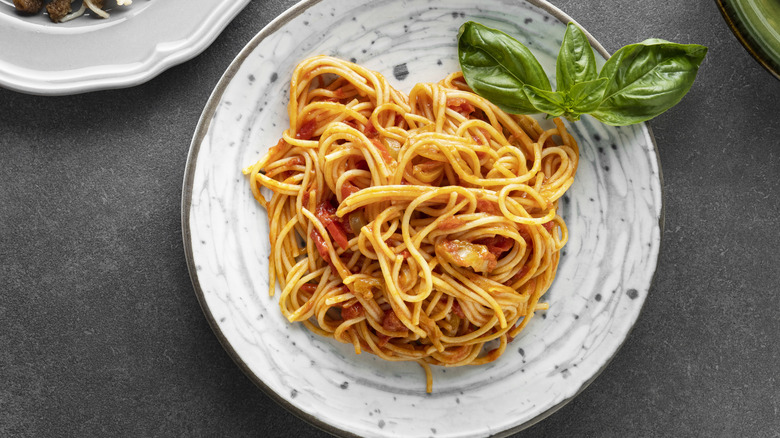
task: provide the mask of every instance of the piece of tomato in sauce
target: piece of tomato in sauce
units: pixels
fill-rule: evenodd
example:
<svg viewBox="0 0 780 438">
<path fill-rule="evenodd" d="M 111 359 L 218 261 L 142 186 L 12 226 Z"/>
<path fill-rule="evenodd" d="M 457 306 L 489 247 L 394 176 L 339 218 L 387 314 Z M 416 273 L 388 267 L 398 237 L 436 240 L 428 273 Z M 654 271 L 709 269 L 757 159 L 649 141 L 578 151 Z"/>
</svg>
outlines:
<svg viewBox="0 0 780 438">
<path fill-rule="evenodd" d="M 352 194 L 357 192 L 361 190 L 360 188 L 354 185 L 351 181 L 347 180 L 342 185 L 341 190 L 342 200 L 346 198 Z"/>
<path fill-rule="evenodd" d="M 364 309 L 361 303 L 357 302 L 353 304 L 342 308 L 341 309 L 341 316 L 344 321 L 354 319 L 360 317 L 364 315 Z"/>
<path fill-rule="evenodd" d="M 456 229 L 466 224 L 463 220 L 462 220 L 453 216 L 450 216 L 442 221 L 437 225 L 437 229 L 446 231 L 449 230 Z"/>
<path fill-rule="evenodd" d="M 304 284 L 300 286 L 300 291 L 310 296 L 314 294 L 317 288 L 317 284 L 308 283 Z"/>
<path fill-rule="evenodd" d="M 464 116 L 468 116 L 470 114 L 475 111 L 475 107 L 464 98 L 456 97 L 454 98 L 449 98 L 447 101 L 447 107 L 459 113 Z"/>
<path fill-rule="evenodd" d="M 315 215 L 325 227 L 335 242 L 337 244 L 343 249 L 347 249 L 349 245 L 345 227 L 340 221 L 336 215 L 336 208 L 329 201 L 323 201 L 317 206 Z"/>
<path fill-rule="evenodd" d="M 491 201 L 484 199 L 477 199 L 477 211 L 494 215 L 502 215 L 501 211 L 497 204 Z"/>
<path fill-rule="evenodd" d="M 310 236 L 314 242 L 316 248 L 323 260 L 330 264 L 330 255 L 328 251 L 327 245 L 324 239 L 316 229 L 312 229 Z"/>
<path fill-rule="evenodd" d="M 377 344 L 379 347 L 383 347 L 389 342 L 392 337 L 385 335 L 381 333 L 377 333 L 378 340 Z"/>
<path fill-rule="evenodd" d="M 385 330 L 395 332 L 407 331 L 407 327 L 403 324 L 392 309 L 389 309 L 384 312 L 384 315 L 382 321 L 382 326 Z"/>
<path fill-rule="evenodd" d="M 388 149 L 383 143 L 375 138 L 371 138 L 371 142 L 376 148 L 380 154 L 384 162 L 388 164 L 395 161 Z"/>
<path fill-rule="evenodd" d="M 316 120 L 310 120 L 306 122 L 305 121 L 296 134 L 297 139 L 307 140 L 311 139 L 316 128 Z"/>
<path fill-rule="evenodd" d="M 302 155 L 297 155 L 293 157 L 286 163 L 286 166 L 293 167 L 291 166 L 296 166 L 305 165 L 305 159 Z"/>
<path fill-rule="evenodd" d="M 364 133 L 368 138 L 372 139 L 378 136 L 379 134 L 376 128 L 373 123 L 369 120 L 368 124 L 366 125 L 364 129 Z"/>
<path fill-rule="evenodd" d="M 491 237 L 478 239 L 473 241 L 473 243 L 487 246 L 488 251 L 498 257 L 502 255 L 505 252 L 511 249 L 514 243 L 513 239 L 500 235 L 496 235 Z"/>
<path fill-rule="evenodd" d="M 453 302 L 451 308 L 452 312 L 460 318 L 464 320 L 466 316 L 460 305 L 458 300 L 453 298 Z"/>
</svg>

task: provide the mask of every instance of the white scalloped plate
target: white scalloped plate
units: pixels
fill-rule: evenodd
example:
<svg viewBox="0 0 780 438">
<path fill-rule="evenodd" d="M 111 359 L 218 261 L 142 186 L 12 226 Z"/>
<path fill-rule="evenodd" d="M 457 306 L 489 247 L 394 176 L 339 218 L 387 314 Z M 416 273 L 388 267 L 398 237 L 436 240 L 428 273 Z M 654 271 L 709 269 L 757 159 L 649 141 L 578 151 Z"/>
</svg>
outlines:
<svg viewBox="0 0 780 438">
<path fill-rule="evenodd" d="M 50 95 L 65 95 L 105 89 L 129 87 L 146 82 L 168 68 L 188 60 L 205 50 L 234 17 L 248 4 L 250 0 L 135 0 L 131 6 L 118 7 L 114 0 L 106 0 L 106 8 L 111 15 L 107 20 L 86 15 L 65 23 L 52 23 L 46 15 L 22 16 L 15 11 L 12 0 L 0 0 L 0 86 L 31 94 Z"/>
<path fill-rule="evenodd" d="M 571 233 L 553 285 L 545 297 L 551 309 L 534 319 L 500 359 L 483 367 L 435 368 L 433 394 L 425 394 L 424 373 L 416 363 L 386 362 L 369 354 L 355 355 L 350 346 L 310 334 L 301 324 L 289 324 L 279 311 L 277 297 L 268 297 L 268 229 L 266 213 L 254 200 L 241 170 L 275 144 L 287 123 L 288 78 L 296 64 L 309 55 L 326 54 L 352 59 L 387 76 L 395 87 L 407 93 L 415 82 L 436 81 L 457 68 L 456 35 L 461 22 L 472 20 L 505 30 L 529 46 L 549 72 L 554 72 L 554 62 L 568 17 L 545 1 L 487 0 L 326 0 L 301 2 L 266 27 L 243 49 L 216 87 L 202 115 L 190 149 L 183 188 L 182 222 L 185 251 L 196 294 L 214 331 L 234 360 L 261 389 L 301 418 L 337 435 L 401 437 L 475 437 L 510 434 L 541 420 L 573 398 L 602 371 L 626 339 L 639 314 L 655 272 L 660 245 L 662 214 L 661 177 L 656 148 L 646 124 L 614 129 L 587 116 L 569 128 L 581 146 L 581 160 L 576 181 L 559 207 Z M 593 41 L 600 55 L 606 55 L 602 47 Z"/>
</svg>

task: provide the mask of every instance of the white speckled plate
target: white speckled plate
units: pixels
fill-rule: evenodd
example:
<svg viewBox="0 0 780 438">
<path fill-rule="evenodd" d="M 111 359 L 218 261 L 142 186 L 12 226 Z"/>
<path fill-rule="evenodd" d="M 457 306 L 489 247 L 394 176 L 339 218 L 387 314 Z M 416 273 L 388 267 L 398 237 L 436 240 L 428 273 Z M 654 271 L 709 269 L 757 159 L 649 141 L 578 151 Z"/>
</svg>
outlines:
<svg viewBox="0 0 780 438">
<path fill-rule="evenodd" d="M 128 87 L 146 82 L 168 68 L 192 58 L 208 47 L 234 17 L 248 4 L 250 0 L 136 0 L 129 6 L 117 6 L 115 0 L 105 0 L 106 9 L 110 14 L 109 19 L 100 19 L 88 14 L 68 22 L 55 24 L 43 13 L 32 16 L 24 16 L 15 11 L 12 0 L 0 0 L 0 86 L 27 93 L 45 95 L 65 95 L 105 89 Z M 72 3 L 75 11 L 80 6 L 81 0 Z"/>
<path fill-rule="evenodd" d="M 436 81 L 456 69 L 456 32 L 463 21 L 473 20 L 505 30 L 529 46 L 550 73 L 555 71 L 554 62 L 568 17 L 545 1 L 473 0 L 324 0 L 301 2 L 262 30 L 243 50 L 220 81 L 204 111 L 193 140 L 186 169 L 182 207 L 183 237 L 194 288 L 206 315 L 225 348 L 256 384 L 295 414 L 337 435 L 413 437 L 417 436 L 472 437 L 509 434 L 539 421 L 573 398 L 607 365 L 634 325 L 651 284 L 659 252 L 662 216 L 662 197 L 658 159 L 652 136 L 644 124 L 620 128 L 606 127 L 588 116 L 571 127 L 581 146 L 581 162 L 577 180 L 560 206 L 571 234 L 554 283 L 546 297 L 551 309 L 533 320 L 499 360 L 481 367 L 434 368 L 434 393 L 426 396 L 423 370 L 415 363 L 388 363 L 368 354 L 354 355 L 352 347 L 310 334 L 302 325 L 290 325 L 280 314 L 276 297 L 268 297 L 268 230 L 266 212 L 254 201 L 241 168 L 256 161 L 279 138 L 287 123 L 288 79 L 295 65 L 309 55 L 326 54 L 352 59 L 386 75 L 396 87 L 406 92 L 418 81 Z"/>
</svg>

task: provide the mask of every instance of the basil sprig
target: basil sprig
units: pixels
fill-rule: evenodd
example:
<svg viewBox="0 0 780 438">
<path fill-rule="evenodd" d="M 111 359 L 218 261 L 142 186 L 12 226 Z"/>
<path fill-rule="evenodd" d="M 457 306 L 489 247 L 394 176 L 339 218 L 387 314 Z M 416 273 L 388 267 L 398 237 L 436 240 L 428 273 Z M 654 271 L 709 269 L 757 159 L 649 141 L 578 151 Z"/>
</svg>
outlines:
<svg viewBox="0 0 780 438">
<path fill-rule="evenodd" d="M 563 116 L 571 120 L 578 120 L 582 114 L 589 114 L 606 124 L 620 126 L 642 122 L 654 118 L 678 103 L 689 90 L 695 79 L 699 67 L 707 52 L 707 47 L 694 44 L 678 44 L 658 39 L 649 39 L 640 43 L 628 45 L 615 52 L 598 72 L 594 53 L 584 32 L 573 23 L 569 23 L 556 61 L 556 75 L 557 89 L 553 92 L 546 74 L 538 61 L 529 49 L 509 35 L 474 22 L 466 22 L 461 26 L 458 37 L 458 52 L 460 65 L 466 81 L 473 91 L 495 104 L 504 111 L 517 114 L 545 113 L 554 116 Z"/>
</svg>

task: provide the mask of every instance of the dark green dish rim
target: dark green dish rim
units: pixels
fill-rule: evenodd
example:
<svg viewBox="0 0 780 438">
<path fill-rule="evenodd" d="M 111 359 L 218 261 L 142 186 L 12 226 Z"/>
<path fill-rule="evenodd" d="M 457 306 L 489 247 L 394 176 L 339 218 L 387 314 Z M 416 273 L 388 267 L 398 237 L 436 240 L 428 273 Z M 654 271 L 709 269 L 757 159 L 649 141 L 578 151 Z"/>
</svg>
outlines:
<svg viewBox="0 0 780 438">
<path fill-rule="evenodd" d="M 731 0 L 715 0 L 723 17 L 729 27 L 735 36 L 756 61 L 757 61 L 768 71 L 779 80 L 780 78 L 780 59 L 775 59 L 763 49 L 756 39 L 757 37 L 751 33 L 748 27 L 740 20 L 739 16 L 733 8 Z"/>
</svg>

